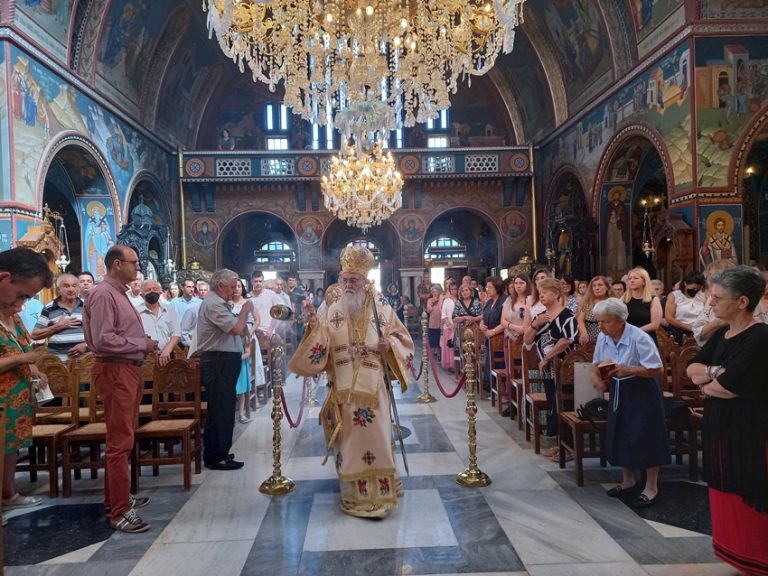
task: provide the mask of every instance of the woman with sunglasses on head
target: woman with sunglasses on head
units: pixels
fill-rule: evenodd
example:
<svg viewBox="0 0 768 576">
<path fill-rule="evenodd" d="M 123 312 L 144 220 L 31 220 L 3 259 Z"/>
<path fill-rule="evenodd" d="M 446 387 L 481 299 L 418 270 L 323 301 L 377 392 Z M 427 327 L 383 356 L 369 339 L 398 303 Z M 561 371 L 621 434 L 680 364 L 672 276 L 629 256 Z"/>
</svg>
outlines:
<svg viewBox="0 0 768 576">
<path fill-rule="evenodd" d="M 503 305 L 501 322 L 504 329 L 505 336 L 512 340 L 522 339 L 525 329 L 524 321 L 527 308 L 528 310 L 527 298 L 531 290 L 531 281 L 528 275 L 524 273 L 520 273 L 513 276 L 507 287 L 507 294 L 508 296 Z"/>
<path fill-rule="evenodd" d="M 579 303 L 576 293 L 576 285 L 571 275 L 565 275 L 560 279 L 561 289 L 561 302 L 564 307 L 570 310 L 575 316 L 577 312 Z"/>
<path fill-rule="evenodd" d="M 583 346 L 590 342 L 595 342 L 600 331 L 597 318 L 593 310 L 596 303 L 609 298 L 609 280 L 603 276 L 596 276 L 589 283 L 587 290 L 577 311 L 576 316 L 579 334 L 579 345 Z"/>
</svg>

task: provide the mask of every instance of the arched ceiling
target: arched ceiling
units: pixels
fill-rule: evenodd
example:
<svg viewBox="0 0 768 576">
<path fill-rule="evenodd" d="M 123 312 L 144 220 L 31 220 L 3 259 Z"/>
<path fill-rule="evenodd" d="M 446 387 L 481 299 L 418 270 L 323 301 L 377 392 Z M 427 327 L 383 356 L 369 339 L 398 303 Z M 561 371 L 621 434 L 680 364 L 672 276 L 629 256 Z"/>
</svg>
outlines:
<svg viewBox="0 0 768 576">
<path fill-rule="evenodd" d="M 178 145 L 196 146 L 217 123 L 211 119 L 213 108 L 226 101 L 231 91 L 247 89 L 237 66 L 223 55 L 215 39 L 209 39 L 200 0 L 75 0 L 71 18 L 62 18 L 77 32 L 59 36 L 73 39 L 69 45 L 70 62 L 78 74 L 109 96 L 114 102 L 151 129 Z M 500 129 L 510 136 L 508 142 L 538 141 L 599 94 L 618 77 L 624 74 L 636 61 L 638 24 L 643 18 L 641 0 L 528 0 L 524 7 L 525 23 L 518 29 L 514 52 L 498 57 L 496 69 L 484 81 L 473 80 L 471 89 L 464 82 L 456 99 L 467 100 L 465 91 L 483 90 L 497 113 L 505 118 Z M 269 95 L 265 86 L 255 84 L 244 97 L 257 101 Z M 681 5 L 684 0 L 670 0 L 667 5 Z"/>
</svg>

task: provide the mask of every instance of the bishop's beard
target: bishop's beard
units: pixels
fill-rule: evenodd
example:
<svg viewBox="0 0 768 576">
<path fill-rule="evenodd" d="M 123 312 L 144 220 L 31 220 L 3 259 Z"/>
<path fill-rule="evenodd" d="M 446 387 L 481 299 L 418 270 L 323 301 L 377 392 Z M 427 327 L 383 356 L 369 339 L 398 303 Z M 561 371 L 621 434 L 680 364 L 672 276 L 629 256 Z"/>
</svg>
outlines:
<svg viewBox="0 0 768 576">
<path fill-rule="evenodd" d="M 357 316 L 363 309 L 366 297 L 366 290 L 360 290 L 352 292 L 345 291 L 342 296 L 341 301 L 342 306 L 344 307 L 350 316 Z"/>
</svg>

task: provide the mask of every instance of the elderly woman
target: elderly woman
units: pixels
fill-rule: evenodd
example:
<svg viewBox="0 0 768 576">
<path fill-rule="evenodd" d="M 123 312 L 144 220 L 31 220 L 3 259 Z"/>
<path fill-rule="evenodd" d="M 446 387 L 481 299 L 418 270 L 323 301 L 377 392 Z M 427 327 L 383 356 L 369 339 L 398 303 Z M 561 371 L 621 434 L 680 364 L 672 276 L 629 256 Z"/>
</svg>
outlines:
<svg viewBox="0 0 768 576">
<path fill-rule="evenodd" d="M 746 266 L 735 266 L 716 273 L 708 279 L 709 297 L 713 315 L 727 324 L 714 333 L 688 367 L 687 374 L 706 396 L 703 425 L 703 455 L 704 479 L 708 481 L 714 553 L 724 561 L 751 574 L 768 575 L 768 356 L 765 352 L 768 339 L 768 325 L 754 319 L 754 310 L 764 293 L 766 281 L 757 270 Z"/>
<path fill-rule="evenodd" d="M 553 436 L 557 435 L 557 425 L 554 359 L 565 355 L 572 347 L 578 333 L 575 318 L 572 312 L 564 307 L 560 299 L 561 293 L 561 285 L 558 279 L 543 276 L 538 282 L 537 287 L 540 302 L 543 308 L 542 312 L 534 316 L 530 324 L 524 332 L 524 344 L 529 346 L 535 343 L 541 360 L 538 368 L 543 374 L 543 382 L 548 406 L 547 417 L 547 436 Z"/>
<path fill-rule="evenodd" d="M 649 507 L 659 500 L 657 480 L 660 466 L 669 463 L 670 457 L 661 390 L 658 380 L 663 376 L 663 364 L 656 345 L 648 333 L 627 322 L 628 314 L 627 305 L 615 297 L 595 303 L 594 312 L 598 319 L 601 333 L 598 337 L 593 359 L 592 381 L 596 388 L 603 390 L 609 385 L 609 404 L 607 434 L 607 459 L 613 465 L 622 467 L 622 483 L 607 491 L 607 496 L 616 497 L 636 488 L 635 469 L 646 469 L 646 484 L 632 504 L 636 507 Z M 613 365 L 601 367 L 611 361 Z"/>
</svg>

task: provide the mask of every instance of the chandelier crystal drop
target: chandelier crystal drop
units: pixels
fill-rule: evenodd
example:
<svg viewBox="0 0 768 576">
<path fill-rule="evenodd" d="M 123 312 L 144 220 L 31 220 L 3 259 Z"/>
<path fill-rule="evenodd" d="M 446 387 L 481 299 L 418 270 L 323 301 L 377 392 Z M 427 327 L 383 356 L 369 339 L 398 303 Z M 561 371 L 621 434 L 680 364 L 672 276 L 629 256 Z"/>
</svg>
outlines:
<svg viewBox="0 0 768 576">
<path fill-rule="evenodd" d="M 322 178 L 321 186 L 325 206 L 331 213 L 351 226 L 361 228 L 364 234 L 372 226 L 377 225 L 388 218 L 402 206 L 402 194 L 403 180 L 390 153 L 384 153 L 380 142 L 375 142 L 370 150 L 358 142 L 358 145 L 349 145 L 337 156 L 333 157 L 330 173 Z"/>
<path fill-rule="evenodd" d="M 222 51 L 238 64 L 241 71 L 248 65 L 255 81 L 265 82 L 273 92 L 282 80 L 285 90 L 284 103 L 306 120 L 321 125 L 333 122 L 336 114 L 352 105 L 375 100 L 384 101 L 392 110 L 384 129 L 391 130 L 436 118 L 440 110 L 450 107 L 449 95 L 456 93 L 458 81 L 485 74 L 492 67 L 500 51 L 511 52 L 516 28 L 522 21 L 522 0 L 203 0 L 203 9 L 207 10 L 209 34 L 215 33 Z"/>
</svg>

